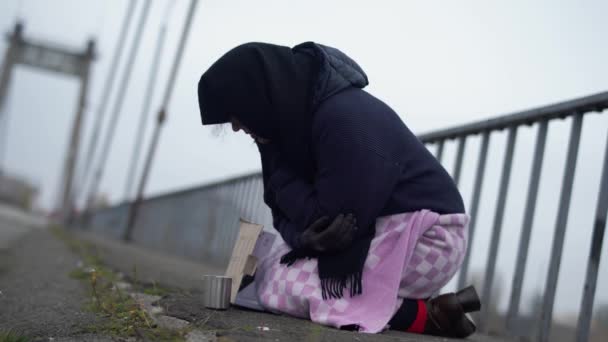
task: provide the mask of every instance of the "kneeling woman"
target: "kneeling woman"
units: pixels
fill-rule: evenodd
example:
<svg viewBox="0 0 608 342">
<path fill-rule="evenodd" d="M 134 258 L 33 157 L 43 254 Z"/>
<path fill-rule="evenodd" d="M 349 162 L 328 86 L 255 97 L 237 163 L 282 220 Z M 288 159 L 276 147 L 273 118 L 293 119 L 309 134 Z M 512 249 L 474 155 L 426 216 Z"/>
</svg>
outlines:
<svg viewBox="0 0 608 342">
<path fill-rule="evenodd" d="M 450 176 L 406 126 L 391 108 L 362 89 L 368 84 L 367 76 L 357 63 L 337 49 L 310 42 L 292 48 L 262 43 L 251 43 L 238 46 L 224 55 L 203 74 L 198 85 L 199 106 L 204 125 L 231 123 L 234 131 L 242 130 L 254 139 L 261 153 L 265 202 L 271 208 L 275 227 L 286 243 L 257 268 L 259 301 L 269 310 L 306 318 L 325 325 L 374 333 L 388 328 L 453 337 L 465 337 L 475 332 L 475 327 L 465 314 L 480 309 L 479 298 L 472 287 L 431 299 L 453 276 L 461 265 L 466 248 L 468 218 L 460 195 Z"/>
</svg>

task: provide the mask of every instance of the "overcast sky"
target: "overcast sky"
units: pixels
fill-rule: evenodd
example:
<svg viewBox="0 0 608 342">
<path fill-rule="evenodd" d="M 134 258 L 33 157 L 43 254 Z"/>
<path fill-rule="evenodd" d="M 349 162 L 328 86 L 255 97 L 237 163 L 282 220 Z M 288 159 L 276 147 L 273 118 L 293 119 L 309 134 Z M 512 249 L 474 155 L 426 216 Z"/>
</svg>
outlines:
<svg viewBox="0 0 608 342">
<path fill-rule="evenodd" d="M 169 115 L 148 187 L 148 194 L 171 191 L 260 169 L 256 147 L 242 133 L 216 137 L 200 125 L 195 86 L 202 72 L 228 49 L 246 41 L 260 41 L 291 45 L 310 40 L 338 47 L 360 63 L 370 78 L 369 91 L 391 105 L 414 132 L 421 133 L 608 90 L 607 2 L 602 0 L 486 1 L 267 1 L 208 0 L 200 2 L 169 110 Z M 9 128 L 7 152 L 2 163 L 10 172 L 21 174 L 41 186 L 40 207 L 54 207 L 70 128 L 77 100 L 78 83 L 71 79 L 20 67 L 13 76 L 8 102 Z M 97 109 L 127 2 L 122 0 L 4 0 L 0 2 L 0 30 L 10 31 L 18 15 L 25 21 L 25 36 L 54 41 L 82 50 L 88 37 L 96 37 L 99 55 L 94 67 L 84 135 L 88 138 Z M 169 19 L 169 31 L 153 106 L 157 110 L 189 1 L 155 0 L 137 60 L 101 189 L 115 202 L 122 199 L 130 154 L 160 22 Z M 563 311 L 578 310 L 598 186 L 601 160 L 608 122 L 606 114 L 586 117 L 577 174 L 556 308 Z M 551 126 L 537 218 L 535 222 L 532 253 L 525 284 L 527 295 L 542 287 L 546 270 L 567 140 L 568 122 L 558 122 Z M 506 266 L 500 270 L 503 282 L 510 282 L 521 217 L 535 131 L 523 128 L 516 149 L 516 167 L 513 172 L 499 259 Z M 492 140 L 484 199 L 480 211 L 479 231 L 474 242 L 474 267 L 483 268 L 491 224 L 505 137 L 500 135 Z M 473 139 L 467 151 L 461 188 L 466 201 L 470 199 L 477 144 Z M 598 289 L 608 286 L 605 252 Z M 447 145 L 445 165 L 450 170 L 455 145 Z M 608 294 L 599 291 L 598 296 L 608 303 Z M 6 41 L 0 42 L 0 54 L 6 50 Z"/>
</svg>

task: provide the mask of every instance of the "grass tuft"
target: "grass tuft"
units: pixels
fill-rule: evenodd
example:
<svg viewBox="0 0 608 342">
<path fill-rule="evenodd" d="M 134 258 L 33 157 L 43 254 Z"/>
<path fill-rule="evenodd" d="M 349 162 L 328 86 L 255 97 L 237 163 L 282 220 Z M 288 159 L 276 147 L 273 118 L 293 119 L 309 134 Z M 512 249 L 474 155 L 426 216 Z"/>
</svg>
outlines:
<svg viewBox="0 0 608 342">
<path fill-rule="evenodd" d="M 192 328 L 187 328 L 176 330 L 165 329 L 157 326 L 140 303 L 136 302 L 129 294 L 122 291 L 115 284 L 119 278 L 117 274 L 104 266 L 94 246 L 70 237 L 68 233 L 61 229 L 56 227 L 51 230 L 57 237 L 66 242 L 69 247 L 82 258 L 82 264 L 69 273 L 70 277 L 86 283 L 91 297 L 85 308 L 106 318 L 100 323 L 85 328 L 84 332 L 107 335 L 124 338 L 135 337 L 145 340 L 158 341 L 185 341 L 184 337 Z M 167 293 L 167 291 L 153 284 L 144 289 L 144 293 L 159 295 Z M 133 287 L 138 287 L 136 279 Z"/>
<path fill-rule="evenodd" d="M 0 342 L 27 342 L 32 341 L 27 337 L 21 334 L 11 331 L 0 331 Z"/>
<path fill-rule="evenodd" d="M 161 296 L 161 297 L 167 295 L 170 291 L 157 285 L 155 281 L 152 284 L 143 288 L 143 293 L 150 295 Z"/>
</svg>

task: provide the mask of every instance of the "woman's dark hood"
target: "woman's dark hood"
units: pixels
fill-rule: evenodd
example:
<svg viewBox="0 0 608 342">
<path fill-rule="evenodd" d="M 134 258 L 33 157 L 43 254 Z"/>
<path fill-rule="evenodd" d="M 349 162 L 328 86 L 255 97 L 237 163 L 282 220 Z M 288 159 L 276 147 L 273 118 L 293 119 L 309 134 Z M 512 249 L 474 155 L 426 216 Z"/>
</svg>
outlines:
<svg viewBox="0 0 608 342">
<path fill-rule="evenodd" d="M 208 125 L 230 122 L 230 116 L 243 119 L 256 116 L 255 120 L 243 120 L 247 121 L 278 122 L 281 116 L 288 116 L 296 112 L 301 112 L 304 106 L 310 114 L 320 102 L 339 91 L 352 86 L 363 88 L 368 84 L 367 76 L 357 63 L 337 49 L 310 42 L 306 42 L 293 48 L 263 43 L 247 43 L 234 48 L 219 59 L 203 74 L 198 85 L 199 106 L 203 125 Z M 255 132 L 256 127 L 248 127 Z"/>
<path fill-rule="evenodd" d="M 306 42 L 292 48 L 264 43 L 249 43 L 241 45 L 229 51 L 213 64 L 202 76 L 198 85 L 198 100 L 203 125 L 209 125 L 229 122 L 232 115 L 256 135 L 270 140 L 278 145 L 284 152 L 310 145 L 310 137 L 312 126 L 312 118 L 317 106 L 327 98 L 349 87 L 364 88 L 368 83 L 367 76 L 357 63 L 337 49 L 312 42 Z"/>
</svg>

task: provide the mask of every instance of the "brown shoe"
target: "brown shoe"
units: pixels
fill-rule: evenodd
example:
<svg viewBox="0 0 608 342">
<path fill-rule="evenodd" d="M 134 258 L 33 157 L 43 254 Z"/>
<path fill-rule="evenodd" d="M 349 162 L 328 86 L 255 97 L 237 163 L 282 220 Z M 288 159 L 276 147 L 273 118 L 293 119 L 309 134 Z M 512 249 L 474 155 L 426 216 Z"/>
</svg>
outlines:
<svg viewBox="0 0 608 342">
<path fill-rule="evenodd" d="M 470 286 L 456 293 L 452 293 L 441 295 L 426 302 L 427 314 L 427 319 L 424 333 L 438 336 L 449 337 L 464 338 L 474 333 L 476 328 L 473 322 L 467 317 L 466 313 L 471 312 L 479 311 L 481 307 L 479 298 L 473 286 Z"/>
</svg>

